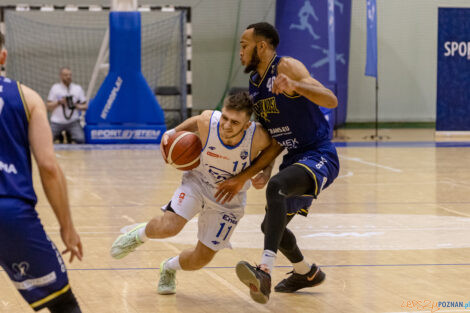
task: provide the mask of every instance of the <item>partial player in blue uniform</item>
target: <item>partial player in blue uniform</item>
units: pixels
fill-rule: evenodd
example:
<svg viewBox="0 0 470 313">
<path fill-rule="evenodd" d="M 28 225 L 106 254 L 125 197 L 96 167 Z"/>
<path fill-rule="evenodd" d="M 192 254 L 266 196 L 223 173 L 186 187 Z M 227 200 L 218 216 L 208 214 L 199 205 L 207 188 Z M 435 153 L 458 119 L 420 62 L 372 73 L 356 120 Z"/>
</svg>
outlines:
<svg viewBox="0 0 470 313">
<path fill-rule="evenodd" d="M 277 174 L 269 180 L 266 191 L 267 203 L 265 219 L 262 224 L 262 230 L 265 234 L 264 249 L 259 267 L 255 268 L 244 261 L 239 262 L 236 269 L 238 277 L 250 288 L 252 297 L 255 301 L 263 303 L 268 302 L 271 286 L 270 276 L 278 248 L 293 264 L 293 273 L 274 287 L 276 292 L 294 292 L 299 289 L 318 285 L 324 281 L 325 275 L 317 265 L 307 263 L 297 245 L 295 236 L 286 226 L 296 214 L 307 215 L 309 206 L 322 190 L 330 185 L 338 175 L 339 163 L 336 149 L 329 139 L 329 126 L 318 106 L 334 109 L 337 105 L 336 96 L 319 82 L 311 77 L 306 67 L 298 60 L 288 57 L 276 56 L 276 48 L 279 42 L 279 36 L 275 28 L 267 23 L 259 23 L 248 26 L 241 38 L 240 58 L 246 73 L 250 73 L 249 90 L 255 104 L 254 109 L 258 120 L 271 135 L 273 142 L 251 166 L 235 177 L 221 184 L 217 193 L 217 199 L 223 203 L 230 200 L 240 189 L 244 182 L 267 166 L 286 148 L 287 152 Z M 261 173 L 253 181 L 255 187 L 262 188 L 270 178 Z"/>
<path fill-rule="evenodd" d="M 81 260 L 82 256 L 82 245 L 72 222 L 64 176 L 56 160 L 52 143 L 52 136 L 47 117 L 45 104 L 37 93 L 29 88 L 5 77 L 0 77 L 0 265 L 6 272 L 19 292 L 35 311 L 47 308 L 53 313 L 77 313 L 81 312 L 78 304 L 70 288 L 65 265 L 57 248 L 46 234 L 35 210 L 37 200 L 32 181 L 31 150 L 37 163 L 45 193 L 59 222 L 62 239 L 66 247 L 64 253 L 71 252 L 70 263 L 76 257 Z M 7 55 L 4 45 L 4 37 L 0 32 L 0 64 L 5 64 Z"/>
</svg>

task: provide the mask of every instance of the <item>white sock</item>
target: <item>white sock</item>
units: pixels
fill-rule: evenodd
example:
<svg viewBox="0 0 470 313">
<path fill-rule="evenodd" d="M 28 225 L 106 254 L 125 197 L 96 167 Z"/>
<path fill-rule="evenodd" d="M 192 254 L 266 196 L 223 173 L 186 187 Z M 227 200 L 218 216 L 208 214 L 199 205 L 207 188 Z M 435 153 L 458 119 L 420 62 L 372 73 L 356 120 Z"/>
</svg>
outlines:
<svg viewBox="0 0 470 313">
<path fill-rule="evenodd" d="M 293 263 L 294 272 L 301 275 L 307 274 L 311 269 L 311 265 L 304 260 L 301 260 L 303 261 L 297 263 Z"/>
<path fill-rule="evenodd" d="M 276 258 L 276 253 L 270 250 L 264 250 L 261 259 L 261 263 L 259 264 L 263 264 L 266 265 L 270 272 L 271 274 L 274 266 L 274 262 Z"/>
<path fill-rule="evenodd" d="M 139 229 L 138 230 L 138 235 L 139 239 L 143 242 L 145 242 L 149 239 L 146 234 L 145 232 L 146 228 L 146 227 L 146 226 Z"/>
<path fill-rule="evenodd" d="M 177 270 L 181 270 L 182 269 L 180 264 L 179 261 L 179 255 L 170 259 L 164 263 L 165 269 Z"/>
</svg>

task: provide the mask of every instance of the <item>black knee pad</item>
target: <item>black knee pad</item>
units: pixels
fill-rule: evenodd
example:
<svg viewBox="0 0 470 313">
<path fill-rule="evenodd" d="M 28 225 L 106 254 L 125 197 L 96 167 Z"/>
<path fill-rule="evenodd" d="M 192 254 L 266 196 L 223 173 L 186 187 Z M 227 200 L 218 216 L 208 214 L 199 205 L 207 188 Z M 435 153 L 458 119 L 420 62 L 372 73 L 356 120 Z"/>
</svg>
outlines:
<svg viewBox="0 0 470 313">
<path fill-rule="evenodd" d="M 269 180 L 266 190 L 266 197 L 271 199 L 274 198 L 284 197 L 287 195 L 286 194 L 282 192 L 283 188 L 283 184 L 282 180 L 279 177 L 275 176 Z"/>
</svg>

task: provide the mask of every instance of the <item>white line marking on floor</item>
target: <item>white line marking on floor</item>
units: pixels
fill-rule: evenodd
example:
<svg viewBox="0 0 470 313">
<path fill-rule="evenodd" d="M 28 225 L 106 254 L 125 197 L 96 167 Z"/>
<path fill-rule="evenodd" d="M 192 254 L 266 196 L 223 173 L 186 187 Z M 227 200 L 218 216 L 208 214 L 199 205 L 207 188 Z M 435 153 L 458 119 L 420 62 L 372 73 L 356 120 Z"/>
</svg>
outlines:
<svg viewBox="0 0 470 313">
<path fill-rule="evenodd" d="M 365 161 L 360 158 L 354 157 L 348 157 L 340 155 L 339 158 L 357 162 L 363 164 L 376 167 L 385 169 L 391 171 L 399 173 L 404 172 L 400 169 L 398 169 L 382 165 L 376 163 L 370 162 Z"/>
</svg>

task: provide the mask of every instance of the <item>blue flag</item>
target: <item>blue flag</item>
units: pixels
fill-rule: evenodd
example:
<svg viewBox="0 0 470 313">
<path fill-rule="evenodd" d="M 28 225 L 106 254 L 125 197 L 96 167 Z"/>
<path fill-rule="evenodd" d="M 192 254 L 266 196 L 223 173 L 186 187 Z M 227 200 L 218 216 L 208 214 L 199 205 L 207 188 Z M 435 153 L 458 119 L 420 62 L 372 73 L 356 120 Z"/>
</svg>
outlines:
<svg viewBox="0 0 470 313">
<path fill-rule="evenodd" d="M 367 76 L 372 76 L 377 78 L 377 17 L 376 0 L 366 0 L 367 6 L 367 52 L 365 74 Z"/>
<path fill-rule="evenodd" d="M 328 0 L 328 43 L 329 73 L 329 80 L 332 82 L 336 82 L 336 59 L 335 36 L 335 0 Z"/>
</svg>

